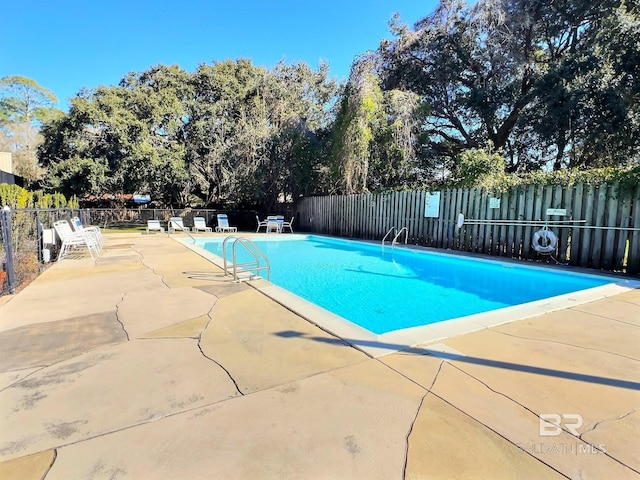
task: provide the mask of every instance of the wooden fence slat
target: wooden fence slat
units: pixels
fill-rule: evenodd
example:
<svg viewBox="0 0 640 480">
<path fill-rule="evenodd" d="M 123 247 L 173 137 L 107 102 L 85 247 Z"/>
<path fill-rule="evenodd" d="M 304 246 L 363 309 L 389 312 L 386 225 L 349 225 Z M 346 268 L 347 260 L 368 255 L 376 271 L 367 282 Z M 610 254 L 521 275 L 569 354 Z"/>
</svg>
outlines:
<svg viewBox="0 0 640 480">
<path fill-rule="evenodd" d="M 604 269 L 610 270 L 614 264 L 615 248 L 617 244 L 616 239 L 616 235 L 622 232 L 614 228 L 606 230 L 604 237 L 604 242 L 603 247 L 601 264 Z M 607 188 L 606 212 L 607 210 L 605 224 L 609 227 L 615 227 L 617 224 L 619 185 L 615 182 Z"/>
<path fill-rule="evenodd" d="M 618 233 L 618 239 L 615 251 L 613 269 L 620 271 L 624 269 L 628 262 L 627 254 L 630 235 L 629 225 L 631 221 L 630 212 L 631 214 L 632 193 L 634 192 L 625 191 L 618 185 L 619 190 L 618 215 L 618 220 L 617 224 L 621 229 Z"/>
<path fill-rule="evenodd" d="M 466 221 L 468 217 L 468 212 L 474 199 L 474 189 L 465 189 L 463 195 L 461 207 L 457 213 L 456 218 L 456 223 L 459 214 L 462 213 Z M 470 231 L 467 227 L 467 225 L 463 223 L 462 227 L 458 229 L 459 243 L 459 249 L 462 251 L 469 251 Z"/>
<path fill-rule="evenodd" d="M 535 213 L 536 195 L 537 187 L 533 185 L 529 185 L 526 190 L 525 211 L 525 220 L 532 221 L 530 220 L 535 220 Z M 532 227 L 523 226 L 522 256 L 522 258 L 529 259 L 532 255 Z"/>
<path fill-rule="evenodd" d="M 517 219 L 517 204 L 518 198 L 517 191 L 517 187 L 514 187 L 508 190 L 508 205 L 506 218 L 511 221 Z M 516 239 L 515 237 L 516 233 L 516 228 L 514 225 L 510 225 L 507 229 L 506 234 L 506 247 L 504 251 L 504 254 L 509 257 L 513 257 L 516 246 L 515 247 Z"/>
<path fill-rule="evenodd" d="M 586 221 L 585 226 L 595 225 L 596 199 L 596 190 L 594 185 L 588 185 L 584 195 L 583 204 L 583 219 Z M 588 267 L 591 263 L 590 251 L 592 243 L 592 229 L 587 228 L 583 230 L 581 242 L 580 267 Z"/>
<path fill-rule="evenodd" d="M 507 250 L 507 235 L 508 227 L 505 225 L 500 227 L 498 238 L 499 240 L 497 245 L 496 254 L 499 255 L 505 255 Z M 503 191 L 500 196 L 501 200 L 500 215 L 500 220 L 507 220 L 510 218 L 509 213 L 509 209 L 510 199 L 509 190 Z"/>
<path fill-rule="evenodd" d="M 519 186 L 517 188 L 517 210 L 515 220 L 523 221 L 525 217 L 526 199 L 525 187 Z M 525 228 L 522 226 L 516 226 L 514 236 L 514 256 L 519 257 L 524 256 L 523 248 L 524 242 L 524 236 Z"/>
<path fill-rule="evenodd" d="M 362 238 L 369 239 L 369 234 L 368 230 L 369 212 L 367 207 L 368 203 L 367 200 L 368 194 L 361 194 L 359 200 L 359 206 L 361 221 L 361 228 L 362 232 L 361 234 Z"/>
<path fill-rule="evenodd" d="M 569 229 L 570 233 L 570 239 L 569 262 L 570 265 L 579 265 L 580 247 L 584 229 L 578 228 L 584 224 L 580 223 L 573 223 L 573 228 Z M 577 221 L 583 220 L 582 213 L 583 191 L 583 184 L 577 184 L 573 190 L 573 195 L 569 219 Z"/>
<path fill-rule="evenodd" d="M 483 254 L 492 254 L 493 248 L 492 248 L 495 238 L 493 234 L 493 226 L 486 224 L 484 228 L 485 231 L 484 236 L 484 243 L 482 251 Z M 484 215 L 483 218 L 488 221 L 492 221 L 494 217 L 495 208 L 490 208 L 490 199 L 495 198 L 493 193 L 488 192 L 488 200 L 486 205 L 485 212 L 481 212 L 481 215 Z"/>
<path fill-rule="evenodd" d="M 418 220 L 418 233 L 420 241 L 420 245 L 426 245 L 427 240 L 426 236 L 425 219 L 424 215 L 425 211 L 425 203 L 426 193 L 424 190 L 420 190 L 419 192 L 417 204 L 418 208 L 417 210 Z"/>
<path fill-rule="evenodd" d="M 608 188 L 608 184 L 603 184 L 598 187 L 596 199 L 595 226 L 600 227 L 604 226 L 605 218 L 607 192 Z M 591 250 L 592 268 L 597 269 L 601 268 L 601 256 L 603 240 L 603 228 L 596 228 L 592 236 L 593 240 Z"/>
<path fill-rule="evenodd" d="M 479 219 L 480 216 L 481 206 L 485 198 L 482 188 L 476 188 L 474 196 L 475 196 L 475 201 L 471 215 L 471 218 L 475 220 Z M 471 235 L 472 239 L 471 250 L 472 252 L 476 253 L 480 251 L 480 236 L 481 228 L 478 224 L 473 224 L 471 230 Z"/>
<path fill-rule="evenodd" d="M 384 210 L 383 209 L 384 203 L 383 201 L 384 195 L 380 194 L 381 195 L 377 195 L 377 199 L 376 201 L 377 205 L 376 209 L 377 213 L 377 218 L 376 222 L 377 226 L 377 231 L 378 233 L 377 238 L 382 239 L 385 233 L 384 228 L 384 221 L 383 214 Z"/>
<path fill-rule="evenodd" d="M 399 192 L 398 199 L 399 199 L 398 212 L 398 233 L 405 225 L 405 216 L 406 196 L 406 192 Z"/>
<path fill-rule="evenodd" d="M 452 209 L 455 208 L 456 190 L 454 189 L 447 189 L 447 201 L 443 207 L 443 242 L 442 240 L 443 247 L 449 249 L 452 245 L 452 225 L 451 221 L 452 217 Z"/>
<path fill-rule="evenodd" d="M 631 234 L 628 249 L 627 273 L 634 274 L 640 273 L 640 185 L 638 185 L 635 190 L 631 207 L 632 220 L 631 227 L 635 229 Z"/>
<path fill-rule="evenodd" d="M 568 233 L 567 226 L 555 226 L 553 229 L 557 237 L 557 260 L 564 264 L 566 257 Z M 566 189 L 561 186 L 556 186 L 553 191 L 553 197 L 551 205 L 551 208 L 558 209 L 567 209 L 566 196 Z M 547 215 L 546 217 L 549 221 L 558 220 L 566 220 L 566 216 L 551 216 Z"/>
</svg>

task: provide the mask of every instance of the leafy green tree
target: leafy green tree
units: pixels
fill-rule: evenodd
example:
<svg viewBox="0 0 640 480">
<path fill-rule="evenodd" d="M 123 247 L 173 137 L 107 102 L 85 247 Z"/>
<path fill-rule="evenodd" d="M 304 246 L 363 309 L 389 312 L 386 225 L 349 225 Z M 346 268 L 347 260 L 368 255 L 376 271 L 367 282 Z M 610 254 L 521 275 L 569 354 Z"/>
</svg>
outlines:
<svg viewBox="0 0 640 480">
<path fill-rule="evenodd" d="M 637 155 L 639 142 L 637 132 L 637 99 L 638 17 L 638 4 L 619 0 L 558 2 L 550 0 L 482 0 L 469 7 L 463 0 L 442 0 L 434 13 L 421 20 L 411 29 L 395 20 L 392 24 L 395 40 L 382 42 L 379 51 L 381 64 L 380 73 L 385 91 L 397 88 L 417 93 L 430 105 L 431 111 L 424 125 L 424 148 L 427 154 L 441 164 L 444 170 L 452 171 L 461 151 L 478 148 L 490 141 L 505 157 L 509 171 L 525 171 L 537 169 L 550 164 L 557 169 L 567 166 L 618 165 Z"/>
<path fill-rule="evenodd" d="M 531 125 L 539 141 L 539 149 L 549 148 L 554 169 L 614 165 L 623 165 L 638 153 L 638 103 L 633 92 L 638 83 L 637 59 L 640 54 L 640 46 L 637 41 L 640 35 L 640 24 L 637 7 L 629 8 L 624 1 L 608 1 L 600 2 L 574 1 L 571 9 L 563 4 L 553 4 L 541 14 L 540 22 L 544 27 L 546 60 L 536 85 L 536 96 L 524 118 L 524 123 Z"/>
<path fill-rule="evenodd" d="M 148 193 L 161 205 L 199 205 L 274 206 L 278 201 L 291 200 L 314 189 L 324 149 L 322 139 L 330 123 L 330 106 L 336 95 L 336 83 L 328 79 L 328 67 L 323 65 L 315 72 L 304 64 L 289 65 L 279 64 L 272 70 L 254 66 L 247 60 L 227 61 L 203 65 L 190 75 L 177 67 L 157 66 L 143 72 L 129 74 L 116 86 L 99 88 L 83 92 L 71 101 L 69 114 L 44 124 L 45 140 L 39 152 L 50 173 L 49 188 L 80 196 L 140 192 Z"/>
<path fill-rule="evenodd" d="M 333 192 L 352 193 L 389 188 L 414 186 L 421 183 L 427 169 L 419 148 L 421 128 L 429 107 L 416 93 L 399 90 L 383 91 L 375 71 L 376 59 L 370 55 L 362 55 L 352 67 L 351 73 L 341 97 L 333 130 L 331 169 Z"/>
<path fill-rule="evenodd" d="M 148 193 L 161 204 L 184 204 L 188 194 L 188 175 L 184 157 L 184 141 L 186 117 L 185 103 L 191 96 L 187 73 L 176 66 L 160 66 L 135 74 L 129 74 L 115 87 L 100 86 L 91 92 L 87 91 L 72 99 L 69 114 L 44 126 L 45 141 L 40 150 L 40 155 L 52 175 L 48 188 L 59 188 L 67 195 L 100 195 L 106 193 Z"/>
<path fill-rule="evenodd" d="M 42 140 L 38 130 L 43 122 L 59 116 L 63 113 L 54 106 L 58 100 L 51 91 L 41 86 L 35 81 L 26 77 L 13 75 L 0 78 L 0 149 L 13 152 L 15 174 L 25 178 L 29 183 L 37 179 L 41 174 L 36 155 L 37 147 Z"/>
<path fill-rule="evenodd" d="M 369 178 L 372 161 L 372 143 L 375 136 L 375 132 L 381 128 L 381 124 L 384 120 L 384 111 L 383 94 L 377 78 L 370 71 L 369 65 L 365 62 L 355 63 L 352 68 L 349 79 L 342 97 L 334 128 L 333 160 L 334 164 L 334 176 L 341 191 L 346 194 L 362 193 L 369 190 L 370 182 Z"/>
<path fill-rule="evenodd" d="M 267 208 L 284 199 L 294 199 L 312 189 L 320 148 L 317 133 L 328 125 L 328 106 L 335 96 L 336 90 L 335 82 L 328 80 L 328 69 L 324 65 L 314 72 L 305 64 L 289 65 L 279 64 L 271 71 L 252 65 L 250 61 L 241 59 L 236 61 L 229 60 L 211 65 L 201 65 L 193 75 L 194 99 L 190 106 L 187 130 L 187 156 L 195 190 L 204 203 L 228 203 L 236 205 L 263 205 Z"/>
</svg>

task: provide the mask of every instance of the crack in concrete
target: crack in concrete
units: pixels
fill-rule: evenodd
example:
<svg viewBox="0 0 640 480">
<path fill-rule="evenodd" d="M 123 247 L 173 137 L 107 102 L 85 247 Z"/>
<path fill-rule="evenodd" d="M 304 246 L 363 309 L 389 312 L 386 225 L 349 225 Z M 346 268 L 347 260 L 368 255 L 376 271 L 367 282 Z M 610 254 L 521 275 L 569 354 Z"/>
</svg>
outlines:
<svg viewBox="0 0 640 480">
<path fill-rule="evenodd" d="M 232 375 L 230 371 L 226 368 L 219 362 L 205 354 L 201 344 L 202 338 L 202 332 L 206 331 L 206 330 L 213 319 L 212 314 L 215 304 L 215 302 L 207 314 L 209 319 L 207 323 L 200 334 L 197 338 L 197 345 L 199 350 L 203 357 L 209 360 L 214 363 L 222 369 L 227 375 L 234 385 L 236 390 L 240 396 L 244 396 L 245 394 L 240 388 L 236 380 Z"/>
<path fill-rule="evenodd" d="M 616 421 L 620 420 L 638 411 L 635 407 L 632 411 L 627 412 L 615 417 L 606 418 L 602 420 L 597 422 L 588 430 L 581 433 L 578 438 L 585 441 L 582 436 L 593 431 L 600 425 L 605 422 Z M 588 443 L 590 442 L 585 442 Z"/>
<path fill-rule="evenodd" d="M 120 301 L 116 303 L 116 308 L 115 312 L 116 320 L 120 325 L 122 329 L 126 336 L 127 341 L 130 341 L 130 337 L 127 331 L 123 322 L 121 321 L 119 313 L 120 306 L 124 301 L 127 294 L 126 292 L 121 298 Z"/>
<path fill-rule="evenodd" d="M 450 365 L 458 370 L 462 373 L 477 381 L 491 391 L 503 397 L 519 406 L 529 412 L 533 414 L 539 419 L 540 415 L 532 410 L 532 409 L 517 401 L 508 395 L 493 388 L 483 381 L 456 365 L 449 362 Z M 590 446 L 592 449 L 596 449 L 609 458 L 632 471 L 639 473 L 637 470 L 614 457 L 608 452 L 602 450 L 596 445 L 581 438 L 582 434 L 579 436 L 575 435 L 561 425 L 556 425 L 566 433 Z M 482 424 L 502 437 L 510 443 L 520 448 L 518 444 L 494 430 L 474 417 L 459 409 L 460 408 L 453 406 L 470 417 Z M 555 470 L 556 469 L 531 453 L 524 450 L 522 450 L 546 465 Z M 445 401 L 443 398 L 434 393 L 439 398 Z M 630 412 L 626 415 L 633 413 L 634 412 Z M 562 472 L 557 472 L 560 473 L 564 475 Z"/>
<path fill-rule="evenodd" d="M 452 403 L 448 400 L 432 391 L 431 394 L 453 408 L 481 425 L 488 430 L 492 432 L 534 459 L 540 462 L 552 470 L 568 479 L 572 478 L 556 468 L 537 457 L 531 452 L 526 449 L 522 449 L 521 446 L 511 440 L 490 426 Z M 501 395 L 517 404 L 530 411 L 528 408 L 506 395 L 493 389 L 483 382 L 467 372 L 454 365 L 449 361 L 447 364 L 476 380 L 490 390 L 500 395 Z"/>
<path fill-rule="evenodd" d="M 438 369 L 429 388 L 427 388 L 425 393 L 422 397 L 420 401 L 416 410 L 415 414 L 405 438 L 405 450 L 403 470 L 402 475 L 402 479 L 406 479 L 408 460 L 408 454 L 410 441 L 410 437 L 413 431 L 415 423 L 422 408 L 422 406 L 426 398 L 429 394 L 434 386 L 440 372 L 445 361 L 443 360 L 439 365 Z"/>
<path fill-rule="evenodd" d="M 603 315 L 595 313 L 588 311 L 582 310 L 577 306 L 575 307 L 571 307 L 571 310 L 574 310 L 579 312 L 582 314 L 591 315 L 599 318 L 603 318 L 612 321 L 625 324 L 628 325 L 638 328 L 640 328 L 640 327 L 637 323 L 633 323 Z M 622 302 L 625 303 L 629 303 L 627 302 Z"/>
<path fill-rule="evenodd" d="M 53 451 L 53 457 L 50 464 L 49 465 L 43 474 L 41 478 L 41 480 L 46 480 L 46 478 L 51 470 L 57 459 L 58 454 L 57 449 L 58 448 L 54 448 Z"/>
<path fill-rule="evenodd" d="M 36 374 L 42 370 L 49 367 L 54 364 L 50 364 L 52 365 L 45 365 L 37 367 L 32 367 L 37 369 L 26 375 L 25 376 L 15 380 L 15 381 L 1 389 L 0 388 L 0 392 L 3 392 L 8 389 L 11 388 L 27 379 L 31 376 Z"/>
<path fill-rule="evenodd" d="M 576 348 L 604 353 L 628 359 L 629 360 L 640 362 L 640 359 L 605 350 L 583 346 L 565 342 L 551 340 L 539 338 L 536 338 L 518 335 L 501 331 L 495 327 L 493 328 L 489 328 L 489 330 L 503 335 L 526 340 L 544 342 L 551 343 L 568 346 Z"/>
<path fill-rule="evenodd" d="M 166 288 L 171 289 L 171 288 L 165 281 L 164 277 L 160 274 L 155 271 L 152 267 L 145 263 L 145 258 L 143 254 L 135 248 L 131 249 L 138 254 L 141 258 L 140 262 L 143 266 L 149 270 L 155 275 L 159 277 L 161 282 Z"/>
</svg>

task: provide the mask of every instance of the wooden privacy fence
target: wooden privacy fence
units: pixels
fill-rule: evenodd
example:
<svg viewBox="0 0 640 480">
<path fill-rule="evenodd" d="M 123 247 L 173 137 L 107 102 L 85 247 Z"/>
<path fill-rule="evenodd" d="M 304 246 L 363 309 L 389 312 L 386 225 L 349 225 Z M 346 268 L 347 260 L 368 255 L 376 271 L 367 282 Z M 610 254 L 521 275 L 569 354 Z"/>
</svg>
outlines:
<svg viewBox="0 0 640 480">
<path fill-rule="evenodd" d="M 527 224 L 534 221 L 550 221 L 550 228 L 557 237 L 557 250 L 552 256 L 561 262 L 583 267 L 636 274 L 640 271 L 640 184 L 631 189 L 624 189 L 617 183 L 598 185 L 577 184 L 569 187 L 530 185 L 517 186 L 498 194 L 480 188 L 464 189 L 449 189 L 438 192 L 417 191 L 303 198 L 297 206 L 297 223 L 300 230 L 346 237 L 381 240 L 392 227 L 408 227 L 408 243 L 426 246 L 531 260 L 549 258 L 537 253 L 532 246 L 534 233 L 542 226 Z M 435 199 L 437 208 L 429 210 L 438 217 L 425 217 L 425 206 L 428 199 L 432 208 Z M 547 215 L 547 209 L 565 209 L 566 215 Z M 469 221 L 459 229 L 457 225 L 459 212 Z M 557 225 L 552 222 L 569 220 L 582 221 Z"/>
</svg>

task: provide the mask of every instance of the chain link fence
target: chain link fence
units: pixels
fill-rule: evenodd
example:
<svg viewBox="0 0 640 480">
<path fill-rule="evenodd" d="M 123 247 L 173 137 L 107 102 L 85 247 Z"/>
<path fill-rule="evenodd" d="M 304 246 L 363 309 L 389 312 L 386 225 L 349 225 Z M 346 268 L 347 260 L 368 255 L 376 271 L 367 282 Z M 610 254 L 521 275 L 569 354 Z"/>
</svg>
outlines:
<svg viewBox="0 0 640 480">
<path fill-rule="evenodd" d="M 43 232 L 52 226 L 54 222 L 60 219 L 69 219 L 73 216 L 86 217 L 86 213 L 77 209 L 15 209 L 11 210 L 5 206 L 0 217 L 1 228 L 0 247 L 0 295 L 11 294 L 36 278 L 44 269 L 47 262 L 54 258 L 55 252 L 55 243 L 51 240 L 50 248 L 44 250 Z"/>
<path fill-rule="evenodd" d="M 143 232 L 148 220 L 160 220 L 166 222 L 172 217 L 182 217 L 186 225 L 193 225 L 193 217 L 204 217 L 208 226 L 215 227 L 217 213 L 228 213 L 229 222 L 240 230 L 253 231 L 257 226 L 256 218 L 260 213 L 252 210 L 243 211 L 204 209 L 150 209 L 146 208 L 126 209 L 110 209 L 104 208 L 82 209 L 59 208 L 45 209 L 28 208 L 11 210 L 6 206 L 1 212 L 0 263 L 0 295 L 12 294 L 36 278 L 46 267 L 47 263 L 56 259 L 59 243 L 52 231 L 54 222 L 60 220 L 69 220 L 75 216 L 79 217 L 83 225 L 96 225 L 102 228 L 136 228 Z M 274 211 L 269 214 L 286 214 L 292 212 L 284 211 Z"/>
</svg>

